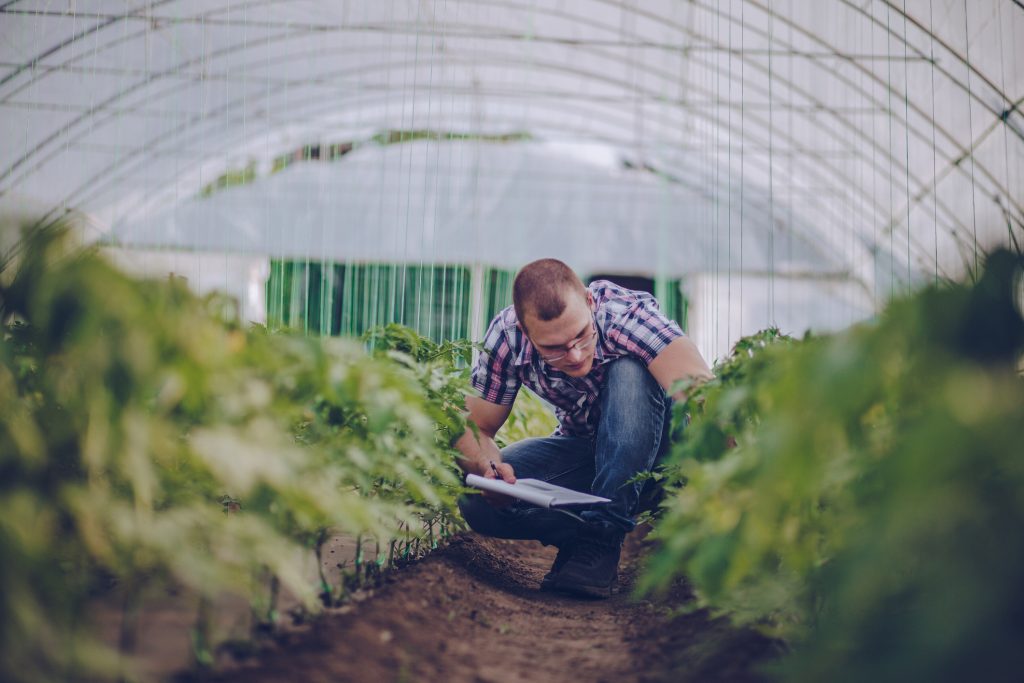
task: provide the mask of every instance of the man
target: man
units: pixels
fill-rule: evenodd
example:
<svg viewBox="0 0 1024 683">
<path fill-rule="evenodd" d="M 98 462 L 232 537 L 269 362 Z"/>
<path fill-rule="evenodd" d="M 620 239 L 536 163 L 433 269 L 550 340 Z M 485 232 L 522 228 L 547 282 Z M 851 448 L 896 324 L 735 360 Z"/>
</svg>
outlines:
<svg viewBox="0 0 1024 683">
<path fill-rule="evenodd" d="M 490 493 L 465 497 L 459 504 L 466 521 L 480 534 L 512 539 L 535 539 L 560 550 L 541 587 L 600 597 L 609 597 L 616 581 L 623 536 L 634 528 L 641 486 L 628 482 L 639 473 L 649 471 L 667 448 L 672 402 L 666 392 L 678 379 L 710 379 L 710 370 L 693 343 L 659 309 L 656 300 L 647 293 L 623 289 L 607 281 L 597 281 L 586 287 L 566 264 L 551 258 L 528 263 L 517 275 L 513 287 L 513 305 L 500 312 L 489 326 L 471 379 L 480 396 L 467 398 L 468 417 L 478 428 L 478 434 L 469 429 L 456 444 L 463 456 L 462 467 L 468 472 L 513 483 L 517 477 L 534 478 L 612 499 L 612 503 L 582 513 L 584 523 L 562 512 L 534 507 Z M 508 417 L 519 388 L 524 384 L 555 407 L 560 426 L 551 437 L 526 439 L 499 450 L 493 438 Z"/>
</svg>

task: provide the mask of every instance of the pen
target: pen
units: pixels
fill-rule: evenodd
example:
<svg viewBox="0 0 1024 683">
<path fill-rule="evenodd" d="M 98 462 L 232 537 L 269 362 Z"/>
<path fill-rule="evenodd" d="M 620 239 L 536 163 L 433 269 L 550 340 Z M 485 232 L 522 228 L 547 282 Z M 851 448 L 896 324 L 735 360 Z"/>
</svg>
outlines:
<svg viewBox="0 0 1024 683">
<path fill-rule="evenodd" d="M 495 463 L 492 459 L 489 462 L 491 469 L 495 476 L 496 480 L 503 480 L 503 477 L 499 473 Z"/>
</svg>

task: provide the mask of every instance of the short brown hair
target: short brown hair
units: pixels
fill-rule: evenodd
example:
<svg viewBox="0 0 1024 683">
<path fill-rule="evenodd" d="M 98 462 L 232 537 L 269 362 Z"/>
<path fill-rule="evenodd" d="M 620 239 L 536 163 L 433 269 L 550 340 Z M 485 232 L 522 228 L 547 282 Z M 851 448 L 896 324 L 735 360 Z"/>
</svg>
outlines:
<svg viewBox="0 0 1024 683">
<path fill-rule="evenodd" d="M 525 313 L 528 311 L 542 321 L 554 320 L 562 314 L 566 307 L 566 292 L 576 292 L 585 297 L 586 289 L 581 280 L 569 266 L 556 259 L 547 258 L 532 262 L 523 267 L 516 276 L 513 285 L 513 302 L 518 321 L 525 326 Z"/>
</svg>

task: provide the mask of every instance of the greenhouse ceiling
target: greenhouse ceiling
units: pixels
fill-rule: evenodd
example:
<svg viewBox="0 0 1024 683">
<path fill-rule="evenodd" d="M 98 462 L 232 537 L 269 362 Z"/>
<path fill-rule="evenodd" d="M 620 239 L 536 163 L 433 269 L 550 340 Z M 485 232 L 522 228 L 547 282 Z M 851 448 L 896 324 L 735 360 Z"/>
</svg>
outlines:
<svg viewBox="0 0 1024 683">
<path fill-rule="evenodd" d="M 466 231 L 497 235 L 506 260 L 521 262 L 545 253 L 544 230 L 569 249 L 595 243 L 587 212 L 570 209 L 613 195 L 646 207 L 611 220 L 599 233 L 605 239 L 617 229 L 649 247 L 635 261 L 670 249 L 691 250 L 690 257 L 650 264 L 680 273 L 735 269 L 740 272 L 849 277 L 868 289 L 962 273 L 1024 217 L 1024 5 L 1018 0 L 712 0 L 356 2 L 174 0 L 69 2 L 14 0 L 0 3 L 0 204 L 53 217 L 72 214 L 85 220 L 102 240 L 155 247 L 283 252 L 288 247 L 335 258 L 372 258 L 350 245 L 371 244 L 388 211 L 357 212 L 368 192 L 415 236 L 384 257 L 444 260 L 447 249 L 464 259 L 474 256 Z M 502 170 L 502 155 L 520 160 L 519 201 L 534 199 L 547 210 L 518 214 L 498 207 L 503 185 L 487 175 Z M 203 240 L 250 204 L 252 196 L 304 202 L 303 213 L 255 209 L 246 229 Z M 462 223 L 424 209 L 440 202 L 474 208 Z M 196 221 L 207 207 L 207 221 L 192 239 L 174 217 Z M 616 249 L 607 249 L 591 265 L 615 268 Z M 448 193 L 442 202 L 424 200 L 439 188 Z M 478 246 L 479 261 L 497 258 Z M 541 159 L 533 172 L 521 159 Z M 342 169 L 358 161 L 361 175 Z"/>
</svg>

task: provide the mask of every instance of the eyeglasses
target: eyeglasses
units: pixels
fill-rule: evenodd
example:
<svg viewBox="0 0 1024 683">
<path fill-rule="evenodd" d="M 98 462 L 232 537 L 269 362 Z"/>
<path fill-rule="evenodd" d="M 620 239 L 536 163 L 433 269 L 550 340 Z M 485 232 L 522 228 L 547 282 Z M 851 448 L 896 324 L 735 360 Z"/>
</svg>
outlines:
<svg viewBox="0 0 1024 683">
<path fill-rule="evenodd" d="M 555 353 L 550 355 L 542 353 L 538 350 L 538 353 L 544 361 L 551 363 L 559 361 L 565 358 L 573 349 L 583 353 L 587 351 L 595 345 L 598 335 L 598 331 L 592 320 L 592 330 L 588 336 L 577 341 L 569 343 L 564 351 Z"/>
</svg>

